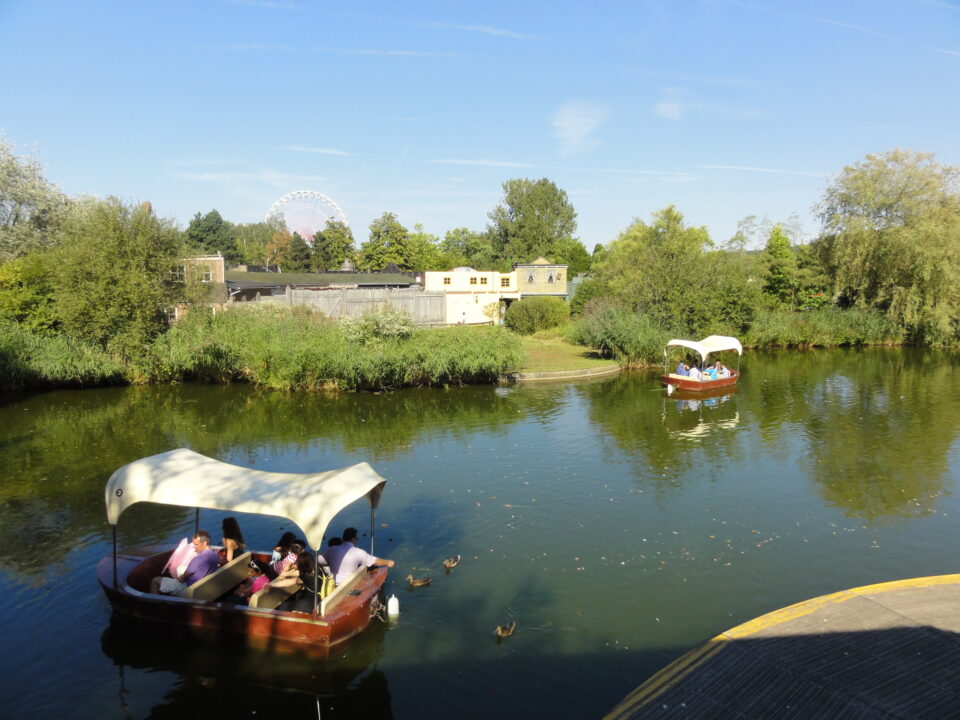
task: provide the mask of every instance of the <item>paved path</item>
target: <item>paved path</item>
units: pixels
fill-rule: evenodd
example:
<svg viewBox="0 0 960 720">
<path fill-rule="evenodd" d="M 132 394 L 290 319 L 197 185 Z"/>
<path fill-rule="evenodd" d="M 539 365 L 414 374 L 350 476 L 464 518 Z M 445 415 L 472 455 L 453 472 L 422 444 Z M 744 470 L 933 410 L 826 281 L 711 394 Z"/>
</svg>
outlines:
<svg viewBox="0 0 960 720">
<path fill-rule="evenodd" d="M 608 714 L 608 720 L 631 718 L 906 718 L 960 718 L 960 574 L 904 580 L 852 589 L 817 598 L 764 615 L 721 634 L 672 663 L 644 683 Z"/>
</svg>

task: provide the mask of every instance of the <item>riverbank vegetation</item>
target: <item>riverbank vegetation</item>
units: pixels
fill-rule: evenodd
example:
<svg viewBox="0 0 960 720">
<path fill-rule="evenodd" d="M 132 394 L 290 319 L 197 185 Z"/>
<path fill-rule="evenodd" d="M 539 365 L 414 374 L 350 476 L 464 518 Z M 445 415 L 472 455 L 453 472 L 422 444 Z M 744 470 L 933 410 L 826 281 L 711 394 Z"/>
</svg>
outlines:
<svg viewBox="0 0 960 720">
<path fill-rule="evenodd" d="M 4 388 L 120 383 L 245 381 L 279 389 L 370 388 L 491 381 L 522 368 L 526 358 L 518 335 L 556 328 L 556 335 L 626 365 L 660 364 L 663 345 L 671 337 L 738 336 L 748 348 L 894 344 L 954 346 L 960 339 L 960 172 L 923 153 L 895 150 L 846 167 L 833 179 L 816 209 L 822 233 L 806 245 L 795 218 L 778 223 L 747 217 L 731 240 L 718 242 L 671 205 L 635 221 L 590 256 L 576 237 L 576 214 L 565 192 L 548 180 L 510 179 L 484 233 L 458 227 L 441 240 L 416 225 L 411 233 L 389 212 L 371 223 L 369 240 L 356 248 L 351 229 L 335 221 L 308 241 L 288 233 L 277 221 L 235 226 L 214 212 L 196 215 L 185 230 L 156 215 L 148 203 L 132 205 L 113 198 L 69 198 L 45 180 L 35 160 L 15 156 L 10 145 L 0 140 L 0 385 Z M 331 268 L 346 260 L 371 271 L 388 265 L 420 270 L 470 264 L 480 270 L 508 269 L 512 263 L 543 256 L 568 265 L 569 276 L 589 270 L 569 305 L 554 297 L 513 302 L 506 315 L 507 329 L 422 329 L 395 313 L 337 322 L 307 311 L 236 307 L 214 314 L 204 309 L 213 300 L 210 283 L 191 282 L 180 259 L 204 252 L 223 252 L 226 258 L 305 271 Z"/>
</svg>

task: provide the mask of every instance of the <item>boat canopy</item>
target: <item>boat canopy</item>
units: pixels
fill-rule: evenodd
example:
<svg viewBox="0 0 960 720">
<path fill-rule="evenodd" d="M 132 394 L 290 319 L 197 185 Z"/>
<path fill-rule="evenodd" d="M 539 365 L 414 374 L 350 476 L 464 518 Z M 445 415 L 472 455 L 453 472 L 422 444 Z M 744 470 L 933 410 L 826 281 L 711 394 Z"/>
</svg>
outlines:
<svg viewBox="0 0 960 720">
<path fill-rule="evenodd" d="M 278 516 L 292 520 L 304 533 L 304 537 L 313 548 L 321 548 L 324 534 L 330 522 L 339 511 L 364 496 L 376 507 L 386 481 L 365 462 L 342 469 L 310 474 L 280 473 L 249 469 L 221 462 L 187 449 L 182 448 L 131 462 L 114 472 L 106 485 L 106 505 L 109 524 L 116 525 L 121 514 L 132 504 L 144 502 Z"/>
<path fill-rule="evenodd" d="M 678 339 L 674 339 L 668 342 L 664 351 L 666 357 L 668 347 L 679 346 L 688 348 L 698 353 L 704 361 L 709 354 L 729 350 L 734 350 L 740 355 L 742 355 L 742 345 L 735 337 L 711 335 L 698 342 L 689 340 Z"/>
</svg>

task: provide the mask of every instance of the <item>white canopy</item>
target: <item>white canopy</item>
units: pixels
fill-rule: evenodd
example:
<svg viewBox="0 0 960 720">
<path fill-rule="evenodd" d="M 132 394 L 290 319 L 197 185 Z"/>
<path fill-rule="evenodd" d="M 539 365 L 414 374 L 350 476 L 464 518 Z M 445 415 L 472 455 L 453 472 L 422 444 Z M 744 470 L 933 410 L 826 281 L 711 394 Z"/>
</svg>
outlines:
<svg viewBox="0 0 960 720">
<path fill-rule="evenodd" d="M 321 548 L 324 533 L 332 518 L 346 506 L 365 496 L 376 506 L 386 481 L 365 462 L 347 468 L 312 474 L 276 473 L 243 468 L 218 461 L 182 448 L 131 462 L 114 472 L 106 485 L 106 505 L 109 524 L 116 525 L 121 514 L 130 506 L 139 502 L 146 502 L 280 516 L 291 520 L 303 530 L 305 538 L 313 548 Z"/>
<path fill-rule="evenodd" d="M 742 347 L 740 342 L 735 338 L 727 336 L 720 336 L 712 335 L 698 342 L 694 341 L 679 339 L 674 339 L 668 342 L 664 352 L 666 356 L 667 348 L 674 346 L 682 346 L 693 350 L 699 354 L 704 362 L 708 354 L 728 350 L 734 350 L 740 355 L 742 355 Z"/>
</svg>

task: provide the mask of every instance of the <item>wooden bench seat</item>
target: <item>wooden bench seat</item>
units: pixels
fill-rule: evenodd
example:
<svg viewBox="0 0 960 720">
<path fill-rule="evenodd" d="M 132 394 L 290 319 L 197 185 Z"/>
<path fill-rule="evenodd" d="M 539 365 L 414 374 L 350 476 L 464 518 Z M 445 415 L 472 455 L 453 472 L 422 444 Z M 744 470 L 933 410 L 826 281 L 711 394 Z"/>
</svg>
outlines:
<svg viewBox="0 0 960 720">
<path fill-rule="evenodd" d="M 248 605 L 249 607 L 265 609 L 275 609 L 285 600 L 299 589 L 299 585 L 295 584 L 284 587 L 276 587 L 270 584 L 268 584 L 250 597 Z"/>
<path fill-rule="evenodd" d="M 343 583 L 335 588 L 329 595 L 321 600 L 320 611 L 321 617 L 324 616 L 353 589 L 368 572 L 367 567 L 361 566 Z"/>
<path fill-rule="evenodd" d="M 203 578 L 188 587 L 184 597 L 201 601 L 214 601 L 242 582 L 248 577 L 248 566 L 253 554 L 247 551 Z"/>
</svg>

